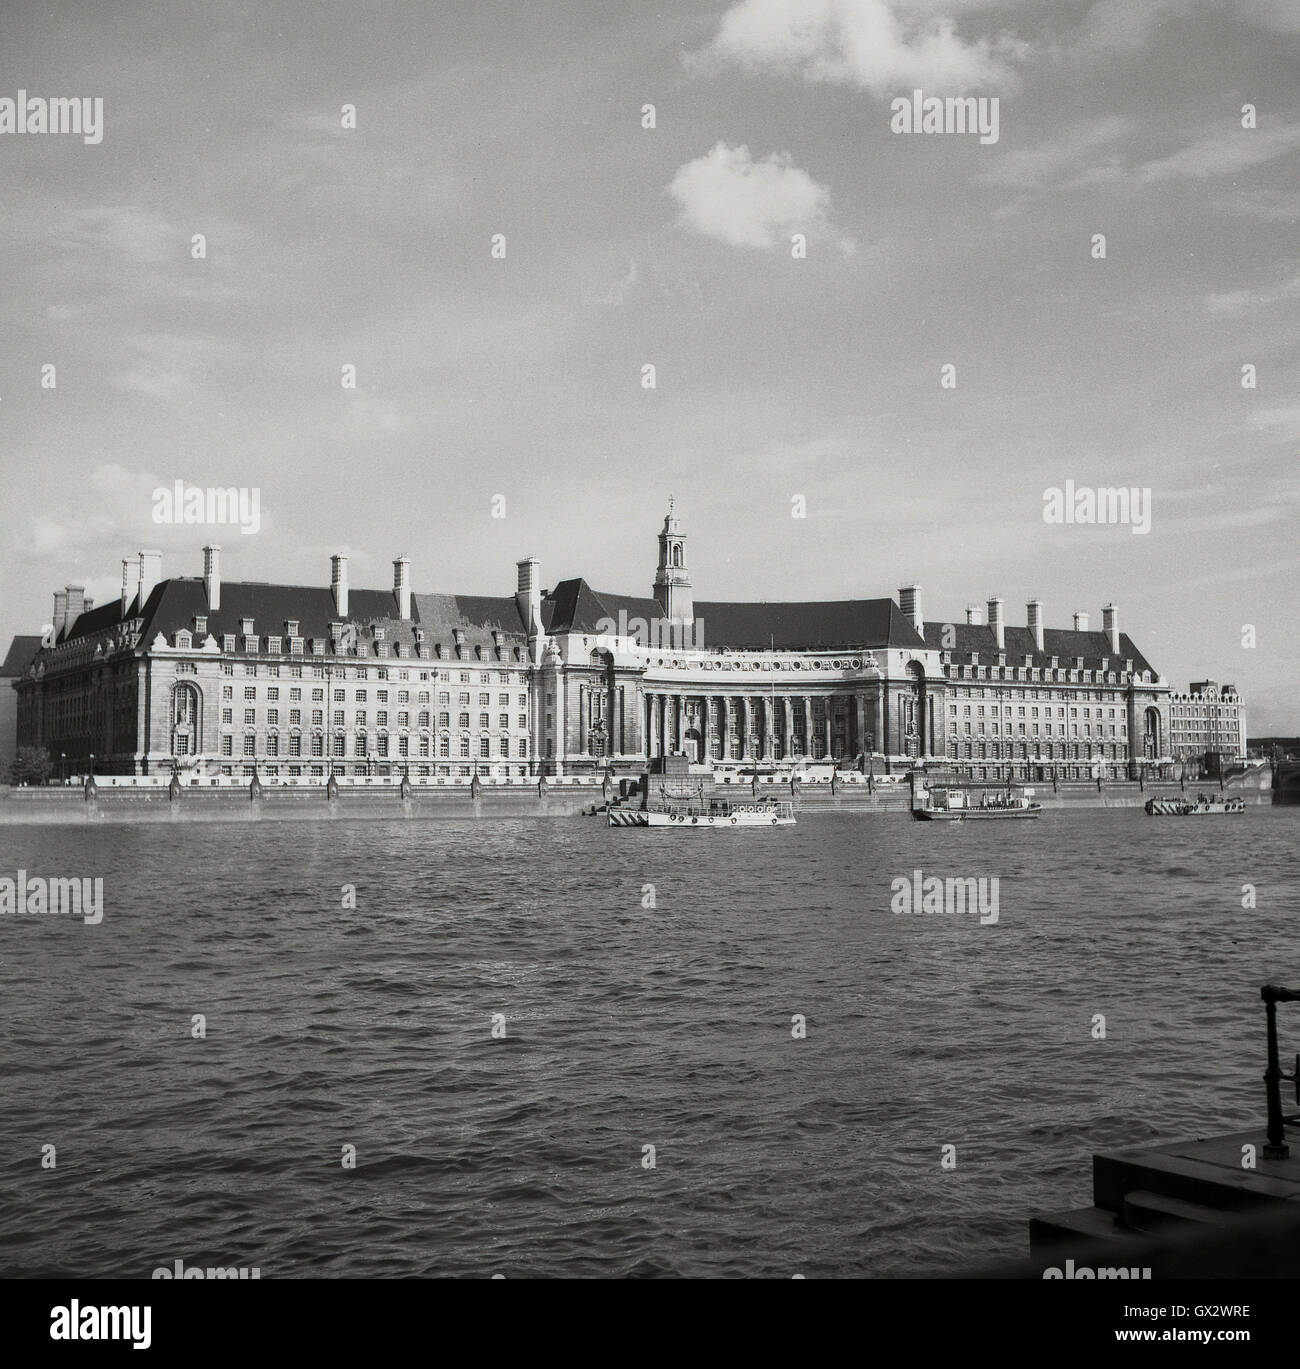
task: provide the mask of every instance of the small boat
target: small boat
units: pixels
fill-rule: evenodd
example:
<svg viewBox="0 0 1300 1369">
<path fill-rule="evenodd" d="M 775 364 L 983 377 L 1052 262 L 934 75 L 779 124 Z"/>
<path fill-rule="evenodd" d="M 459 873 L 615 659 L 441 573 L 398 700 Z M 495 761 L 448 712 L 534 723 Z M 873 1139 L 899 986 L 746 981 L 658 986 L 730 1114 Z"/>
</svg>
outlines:
<svg viewBox="0 0 1300 1369">
<path fill-rule="evenodd" d="M 1149 798 L 1144 806 L 1145 812 L 1152 816 L 1189 816 L 1213 814 L 1241 813 L 1245 811 L 1245 800 L 1239 797 L 1212 797 L 1199 793 L 1195 800 L 1181 796 L 1177 798 Z"/>
<path fill-rule="evenodd" d="M 747 803 L 722 799 L 694 799 L 687 801 L 670 801 L 666 808 L 649 810 L 611 809 L 609 813 L 609 826 L 664 827 L 686 829 L 786 826 L 795 824 L 792 801 L 763 797 Z"/>
<path fill-rule="evenodd" d="M 927 803 L 911 808 L 914 819 L 928 821 L 947 821 L 1038 818 L 1043 806 L 1032 801 L 1033 790 L 1015 790 L 981 791 L 977 801 L 969 790 L 944 785 L 926 790 Z"/>
</svg>

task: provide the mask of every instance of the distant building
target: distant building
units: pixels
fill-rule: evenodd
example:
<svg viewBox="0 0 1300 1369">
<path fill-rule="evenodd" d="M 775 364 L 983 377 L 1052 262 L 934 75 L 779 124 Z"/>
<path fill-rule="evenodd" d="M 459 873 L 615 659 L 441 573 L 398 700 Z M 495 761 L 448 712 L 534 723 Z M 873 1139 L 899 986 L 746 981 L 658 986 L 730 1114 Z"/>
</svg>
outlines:
<svg viewBox="0 0 1300 1369">
<path fill-rule="evenodd" d="M 0 667 L 0 785 L 9 784 L 17 745 L 17 725 L 18 697 L 14 687 L 16 681 L 23 678 L 41 646 L 41 637 L 21 635 L 14 637 Z"/>
<path fill-rule="evenodd" d="M 1208 680 L 1190 683 L 1187 693 L 1174 692 L 1169 696 L 1171 752 L 1177 761 L 1198 763 L 1208 774 L 1219 774 L 1225 764 L 1244 759 L 1247 753 L 1246 706 L 1233 685 Z"/>
<path fill-rule="evenodd" d="M 1116 606 L 1107 604 L 1099 632 L 1078 612 L 1071 630 L 1045 627 L 1041 602 L 1029 602 L 1025 627 L 1007 625 L 999 597 L 958 624 L 923 621 L 919 586 L 907 586 L 894 598 L 773 603 L 695 600 L 681 525 L 671 506 L 658 537 L 658 564 L 649 598 L 598 592 L 578 578 L 543 591 L 537 560 L 521 560 L 513 597 L 415 594 L 406 557 L 395 560 L 392 591 L 349 589 L 346 557 L 334 556 L 329 589 L 221 581 L 218 547 L 205 548 L 203 577 L 163 580 L 158 551 L 124 563 L 121 599 L 87 610 L 76 585 L 55 594 L 56 641 L 33 660 L 18 690 L 20 737 L 106 772 L 151 773 L 192 766 L 212 774 L 322 777 L 327 773 L 396 773 L 454 778 L 477 772 L 502 778 L 634 768 L 669 754 L 718 765 L 750 762 L 782 767 L 827 759 L 880 769 L 926 760 L 945 762 L 978 781 L 1121 777 L 1171 763 L 1168 686 L 1119 626 Z"/>
</svg>

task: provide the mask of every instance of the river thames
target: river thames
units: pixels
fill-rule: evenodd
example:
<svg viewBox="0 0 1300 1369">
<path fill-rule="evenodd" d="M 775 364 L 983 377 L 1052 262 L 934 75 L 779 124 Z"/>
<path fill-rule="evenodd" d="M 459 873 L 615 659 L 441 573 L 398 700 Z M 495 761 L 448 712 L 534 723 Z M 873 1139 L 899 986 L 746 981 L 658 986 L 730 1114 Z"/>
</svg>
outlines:
<svg viewBox="0 0 1300 1369">
<path fill-rule="evenodd" d="M 1094 1149 L 1263 1125 L 1264 1021 L 1258 987 L 1269 980 L 1300 987 L 1300 808 L 1255 809 L 1233 818 L 1151 820 L 1138 810 L 1047 811 L 1039 822 L 936 826 L 890 816 L 808 815 L 793 829 L 684 833 L 608 828 L 594 820 L 262 822 L 0 829 L 0 875 L 104 877 L 103 922 L 20 914 L 0 918 L 0 1019 L 6 1098 L 0 1129 L 6 1181 L 0 1221 L 0 1274 L 148 1277 L 155 1267 L 184 1263 L 258 1268 L 261 1276 L 885 1277 L 960 1273 L 1024 1255 L 1033 1212 L 1088 1203 Z M 891 912 L 891 883 L 930 875 L 997 880 L 998 914 Z M 1282 1011 L 1282 1056 L 1300 1046 L 1300 1014 Z"/>
</svg>

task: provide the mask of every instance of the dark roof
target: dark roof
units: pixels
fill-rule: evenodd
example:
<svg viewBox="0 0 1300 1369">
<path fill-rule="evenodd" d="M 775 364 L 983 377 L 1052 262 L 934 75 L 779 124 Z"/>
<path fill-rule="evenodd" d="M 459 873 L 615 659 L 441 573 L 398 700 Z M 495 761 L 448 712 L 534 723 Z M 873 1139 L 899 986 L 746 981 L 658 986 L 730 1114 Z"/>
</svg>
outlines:
<svg viewBox="0 0 1300 1369">
<path fill-rule="evenodd" d="M 704 648 L 725 647 L 750 649 L 844 647 L 874 648 L 892 646 L 921 650 L 925 646 L 893 599 L 756 603 L 696 601 L 694 607 L 696 638 Z M 618 622 L 620 613 L 649 622 L 662 617 L 663 611 L 656 599 L 594 591 L 583 578 L 560 582 L 543 600 L 543 624 L 548 632 L 599 632 L 602 618 Z"/>
<path fill-rule="evenodd" d="M 1085 669 L 1098 670 L 1102 659 L 1110 660 L 1110 669 L 1122 670 L 1124 661 L 1132 658 L 1135 672 L 1150 671 L 1154 679 L 1158 674 L 1126 634 L 1120 633 L 1118 654 L 1112 651 L 1109 636 L 1103 631 L 1076 631 L 1069 629 L 1044 628 L 1044 651 L 1037 651 L 1032 633 L 1028 627 L 1004 626 L 1004 650 L 1008 665 L 1021 665 L 1026 656 L 1032 656 L 1032 665 L 1037 668 L 1048 667 L 1054 655 L 1062 668 L 1073 668 L 1075 657 L 1083 657 Z M 969 653 L 978 653 L 981 665 L 995 664 L 998 650 L 992 628 L 985 624 L 926 622 L 925 627 L 926 640 L 933 648 L 953 651 L 956 664 L 966 664 Z M 954 635 L 946 639 L 944 635 L 949 628 Z"/>
<path fill-rule="evenodd" d="M 18 678 L 24 675 L 31 662 L 41 647 L 42 640 L 39 635 L 18 635 L 13 638 L 7 653 L 0 667 L 0 678 Z"/>
<path fill-rule="evenodd" d="M 252 618 L 257 636 L 284 636 L 288 619 L 298 622 L 298 635 L 306 639 L 327 639 L 330 623 L 339 621 L 329 587 L 279 585 L 254 582 L 223 582 L 219 609 L 209 611 L 202 578 L 162 580 L 151 592 L 141 614 L 136 601 L 129 606 L 127 617 L 143 617 L 141 644 L 147 647 L 160 632 L 170 640 L 178 630 L 193 630 L 195 617 L 206 616 L 208 633 L 219 639 L 225 634 L 241 634 L 241 619 Z M 523 646 L 526 638 L 514 598 L 412 593 L 412 619 L 398 619 L 396 597 L 391 590 L 350 589 L 346 621 L 360 629 L 363 639 L 377 627 L 383 627 L 385 642 L 409 644 L 415 657 L 415 629 L 422 628 L 426 645 L 443 647 L 443 658 L 456 659 L 454 630 L 461 630 L 468 654 L 478 647 L 493 651 L 493 631 L 504 633 L 508 647 Z M 104 631 L 122 620 L 119 600 L 78 616 L 69 635 L 73 640 Z"/>
<path fill-rule="evenodd" d="M 648 623 L 662 616 L 661 605 L 653 598 L 643 599 L 625 595 L 596 593 L 583 578 L 561 581 L 543 598 L 542 611 L 543 627 L 549 634 L 568 631 L 595 633 L 602 631 L 601 619 L 609 619 L 618 622 L 620 611 L 625 613 L 629 621 L 640 617 Z"/>
<path fill-rule="evenodd" d="M 843 647 L 923 649 L 926 645 L 892 599 L 871 599 L 867 600 L 754 603 L 695 601 L 694 608 L 697 627 L 703 619 L 703 645 L 759 649 L 770 646 L 783 649 Z"/>
</svg>

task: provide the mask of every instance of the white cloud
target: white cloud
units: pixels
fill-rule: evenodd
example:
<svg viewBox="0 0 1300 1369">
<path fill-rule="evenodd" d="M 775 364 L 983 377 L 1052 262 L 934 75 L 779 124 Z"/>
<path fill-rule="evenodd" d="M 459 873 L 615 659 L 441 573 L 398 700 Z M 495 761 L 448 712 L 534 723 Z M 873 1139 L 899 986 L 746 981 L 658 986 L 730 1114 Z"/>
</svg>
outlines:
<svg viewBox="0 0 1300 1369">
<path fill-rule="evenodd" d="M 1218 316 L 1231 316 L 1238 315 L 1288 300 L 1300 298 L 1300 275 L 1261 290 L 1241 290 L 1222 293 L 1212 293 L 1206 297 L 1206 305 L 1209 312 Z"/>
<path fill-rule="evenodd" d="M 721 141 L 708 153 L 680 167 L 668 189 L 681 207 L 680 223 L 701 234 L 733 245 L 766 248 L 775 246 L 780 236 L 801 232 L 811 237 L 823 236 L 828 230 L 829 191 L 792 163 L 788 154 L 776 153 L 756 162 L 745 145 L 733 149 Z"/>
<path fill-rule="evenodd" d="M 1148 162 L 1137 168 L 1136 174 L 1141 181 L 1150 183 L 1187 177 L 1196 178 L 1232 174 L 1300 149 L 1300 124 L 1283 124 L 1271 128 L 1252 130 L 1234 129 L 1230 132 L 1208 136 L 1169 156 Z"/>
<path fill-rule="evenodd" d="M 725 12 L 713 41 L 693 59 L 704 66 L 734 64 L 747 69 L 803 76 L 806 80 L 858 86 L 880 97 L 917 86 L 952 95 L 967 92 L 1011 89 L 1018 85 L 1010 64 L 1027 56 L 1029 46 L 1007 35 L 968 40 L 957 34 L 951 19 L 917 12 L 931 8 L 894 0 L 739 0 Z"/>
</svg>

